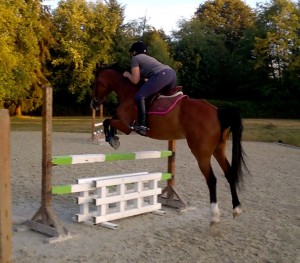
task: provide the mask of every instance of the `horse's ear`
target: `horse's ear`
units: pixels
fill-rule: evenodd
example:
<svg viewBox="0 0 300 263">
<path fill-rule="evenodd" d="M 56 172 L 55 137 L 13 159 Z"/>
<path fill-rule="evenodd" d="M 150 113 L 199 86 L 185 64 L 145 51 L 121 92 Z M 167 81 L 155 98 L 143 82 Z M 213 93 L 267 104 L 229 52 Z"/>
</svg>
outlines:
<svg viewBox="0 0 300 263">
<path fill-rule="evenodd" d="M 118 61 L 116 62 L 115 62 L 111 64 L 111 68 L 116 70 L 120 72 L 124 72 L 124 69 Z"/>
<path fill-rule="evenodd" d="M 100 69 L 101 65 L 100 67 L 100 63 L 96 63 L 96 70 Z"/>
</svg>

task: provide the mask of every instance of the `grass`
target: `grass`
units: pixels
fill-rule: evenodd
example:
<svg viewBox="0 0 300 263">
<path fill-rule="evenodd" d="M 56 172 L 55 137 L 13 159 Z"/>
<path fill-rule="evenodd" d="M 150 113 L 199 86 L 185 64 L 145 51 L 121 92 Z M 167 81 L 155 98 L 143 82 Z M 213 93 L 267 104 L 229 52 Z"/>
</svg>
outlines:
<svg viewBox="0 0 300 263">
<path fill-rule="evenodd" d="M 85 133 L 91 133 L 92 117 L 52 117 L 52 128 L 54 132 L 64 132 Z M 24 116 L 22 117 L 11 117 L 11 131 L 42 131 L 42 117 L 32 117 Z M 101 120 L 97 118 L 96 122 L 100 122 Z"/>
<path fill-rule="evenodd" d="M 279 142 L 295 146 L 300 147 L 300 120 L 294 120 L 272 119 L 245 119 L 244 122 L 244 128 L 245 132 L 243 138 L 244 140 L 248 141 L 271 142 Z"/>
<path fill-rule="evenodd" d="M 282 142 L 282 143 L 300 147 L 300 120 L 267 119 L 244 119 L 244 129 L 243 140 L 246 141 L 271 142 Z M 87 133 L 91 133 L 91 124 L 92 122 L 91 117 L 53 117 L 53 132 L 66 132 Z M 11 120 L 11 131 L 41 131 L 42 127 L 42 117 L 25 117 L 20 117 L 22 118 L 12 117 Z M 97 118 L 96 122 L 100 122 L 101 120 Z"/>
</svg>

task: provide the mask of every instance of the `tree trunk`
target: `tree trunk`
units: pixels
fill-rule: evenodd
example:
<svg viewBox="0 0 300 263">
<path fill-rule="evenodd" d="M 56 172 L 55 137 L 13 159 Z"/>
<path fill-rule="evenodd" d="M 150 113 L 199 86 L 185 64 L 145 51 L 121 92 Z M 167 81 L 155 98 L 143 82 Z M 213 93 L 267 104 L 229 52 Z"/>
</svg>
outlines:
<svg viewBox="0 0 300 263">
<path fill-rule="evenodd" d="M 19 105 L 17 105 L 15 110 L 15 114 L 17 117 L 21 117 L 22 115 L 22 111 L 20 103 Z"/>
</svg>

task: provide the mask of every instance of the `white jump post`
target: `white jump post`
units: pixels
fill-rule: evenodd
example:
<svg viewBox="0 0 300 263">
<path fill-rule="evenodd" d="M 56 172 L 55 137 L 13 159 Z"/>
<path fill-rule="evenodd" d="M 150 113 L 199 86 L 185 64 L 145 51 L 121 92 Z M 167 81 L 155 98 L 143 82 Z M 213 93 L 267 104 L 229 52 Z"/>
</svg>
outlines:
<svg viewBox="0 0 300 263">
<path fill-rule="evenodd" d="M 92 110 L 92 123 L 91 130 L 92 132 L 91 137 L 88 142 L 90 143 L 94 143 L 98 144 L 102 142 L 100 141 L 104 141 L 103 130 L 102 131 L 103 125 L 103 123 L 101 122 L 96 122 L 96 112 L 93 108 Z M 102 108 L 101 106 L 100 113 L 100 120 L 102 117 Z"/>
<path fill-rule="evenodd" d="M 12 263 L 12 228 L 11 195 L 11 171 L 10 148 L 10 118 L 8 110 L 4 109 L 0 109 L 0 262 L 7 263 Z"/>
</svg>

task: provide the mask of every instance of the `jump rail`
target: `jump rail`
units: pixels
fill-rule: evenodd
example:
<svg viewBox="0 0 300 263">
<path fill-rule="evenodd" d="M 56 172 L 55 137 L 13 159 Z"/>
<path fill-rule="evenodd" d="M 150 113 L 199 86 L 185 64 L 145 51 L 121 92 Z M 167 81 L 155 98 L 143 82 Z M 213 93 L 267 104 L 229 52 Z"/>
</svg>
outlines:
<svg viewBox="0 0 300 263">
<path fill-rule="evenodd" d="M 99 154 L 91 154 L 77 155 L 55 156 L 52 159 L 52 164 L 55 165 L 68 165 L 72 164 L 91 163 L 111 161 L 126 160 L 150 159 L 155 158 L 166 158 L 172 156 L 172 151 L 168 150 L 164 151 L 145 151 L 126 153 L 121 153 Z"/>
</svg>

